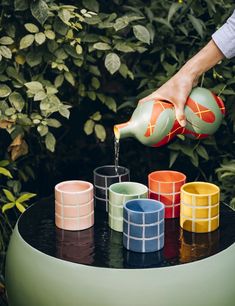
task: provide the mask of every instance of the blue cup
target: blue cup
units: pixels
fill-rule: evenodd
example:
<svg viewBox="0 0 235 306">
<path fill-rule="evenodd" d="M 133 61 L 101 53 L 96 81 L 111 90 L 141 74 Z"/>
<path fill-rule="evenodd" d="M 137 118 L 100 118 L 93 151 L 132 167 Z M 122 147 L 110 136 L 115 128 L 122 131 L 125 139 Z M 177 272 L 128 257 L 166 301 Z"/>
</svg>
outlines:
<svg viewBox="0 0 235 306">
<path fill-rule="evenodd" d="M 164 244 L 164 204 L 158 201 L 150 199 L 136 199 L 127 201 L 124 205 L 123 218 L 123 244 L 125 248 L 131 251 L 144 253 L 153 252 L 157 251 L 163 248 Z"/>
</svg>

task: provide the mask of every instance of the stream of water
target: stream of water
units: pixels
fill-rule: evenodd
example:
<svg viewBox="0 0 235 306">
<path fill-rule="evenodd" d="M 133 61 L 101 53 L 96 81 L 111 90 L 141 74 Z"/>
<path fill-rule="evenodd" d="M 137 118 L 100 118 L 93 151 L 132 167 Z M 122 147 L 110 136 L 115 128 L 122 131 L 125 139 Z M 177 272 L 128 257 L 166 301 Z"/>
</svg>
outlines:
<svg viewBox="0 0 235 306">
<path fill-rule="evenodd" d="M 114 141 L 114 159 L 115 171 L 117 175 L 118 173 L 119 159 L 119 155 L 120 145 L 119 138 L 118 140 L 115 136 Z"/>
</svg>

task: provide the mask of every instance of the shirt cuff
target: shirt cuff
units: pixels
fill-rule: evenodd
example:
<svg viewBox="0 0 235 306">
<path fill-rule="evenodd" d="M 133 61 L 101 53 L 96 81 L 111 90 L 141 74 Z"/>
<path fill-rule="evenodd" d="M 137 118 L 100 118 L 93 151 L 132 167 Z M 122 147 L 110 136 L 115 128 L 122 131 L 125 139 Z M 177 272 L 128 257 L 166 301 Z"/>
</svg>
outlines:
<svg viewBox="0 0 235 306">
<path fill-rule="evenodd" d="M 235 56 L 235 10 L 232 15 L 223 26 L 216 31 L 212 36 L 212 38 L 215 43 L 224 55 L 225 57 L 229 59 Z"/>
</svg>

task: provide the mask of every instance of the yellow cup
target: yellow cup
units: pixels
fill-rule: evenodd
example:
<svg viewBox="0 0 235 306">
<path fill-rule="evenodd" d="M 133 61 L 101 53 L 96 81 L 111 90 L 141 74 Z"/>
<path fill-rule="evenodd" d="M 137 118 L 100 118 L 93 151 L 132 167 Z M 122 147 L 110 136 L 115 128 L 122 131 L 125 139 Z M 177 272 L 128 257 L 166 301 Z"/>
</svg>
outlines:
<svg viewBox="0 0 235 306">
<path fill-rule="evenodd" d="M 210 232 L 216 230 L 219 226 L 219 211 L 220 191 L 219 187 L 214 184 L 209 183 L 205 182 L 192 182 L 184 184 L 181 188 L 181 201 L 180 222 L 180 226 L 184 229 L 191 232 L 202 233 Z"/>
</svg>

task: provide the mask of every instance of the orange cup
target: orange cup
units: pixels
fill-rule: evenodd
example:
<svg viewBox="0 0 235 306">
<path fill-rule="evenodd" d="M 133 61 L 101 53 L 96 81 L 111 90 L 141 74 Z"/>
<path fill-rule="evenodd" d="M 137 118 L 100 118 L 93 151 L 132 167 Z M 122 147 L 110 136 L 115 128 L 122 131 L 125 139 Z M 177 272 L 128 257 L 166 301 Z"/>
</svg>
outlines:
<svg viewBox="0 0 235 306">
<path fill-rule="evenodd" d="M 186 177 L 183 173 L 175 171 L 167 170 L 163 170 L 159 171 L 155 171 L 149 174 L 148 178 L 149 198 L 157 200 L 161 202 L 165 205 L 165 218 L 178 218 L 180 215 L 180 191 L 181 187 L 186 181 Z"/>
</svg>

